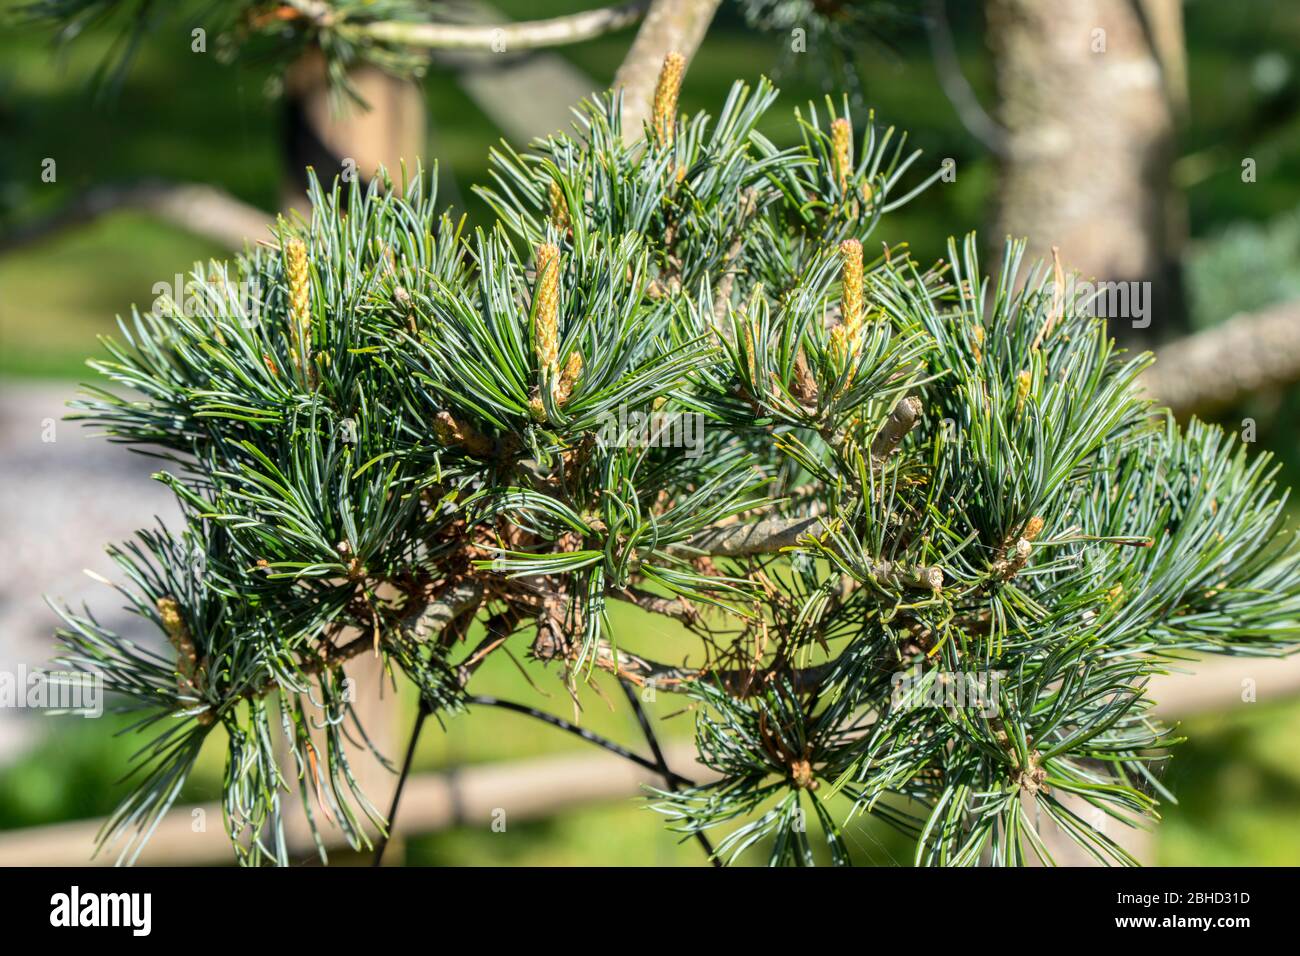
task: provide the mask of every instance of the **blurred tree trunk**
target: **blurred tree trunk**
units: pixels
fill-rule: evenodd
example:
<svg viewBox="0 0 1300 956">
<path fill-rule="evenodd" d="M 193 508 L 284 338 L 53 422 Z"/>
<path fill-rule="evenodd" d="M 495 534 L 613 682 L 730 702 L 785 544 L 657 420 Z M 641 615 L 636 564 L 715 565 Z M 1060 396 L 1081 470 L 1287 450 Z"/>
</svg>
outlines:
<svg viewBox="0 0 1300 956">
<path fill-rule="evenodd" d="M 1150 281 L 1148 322 L 1111 318 L 1112 333 L 1129 342 L 1154 342 L 1179 334 L 1186 326 L 1178 263 L 1186 227 L 1181 198 L 1170 187 L 1177 116 L 1186 97 L 1180 0 L 986 0 L 987 37 L 994 56 L 1001 122 L 1005 129 L 998 201 L 992 234 L 999 246 L 1003 236 L 1029 237 L 1031 257 L 1048 257 L 1052 246 L 1059 246 L 1066 271 L 1077 269 L 1083 279 L 1115 282 Z"/>
<path fill-rule="evenodd" d="M 615 75 L 613 86 L 621 90 L 624 98 L 622 116 L 624 141 L 631 144 L 641 137 L 643 123 L 649 115 L 656 85 L 665 57 L 671 52 L 681 53 L 689 63 L 706 35 L 721 0 L 654 0 L 624 60 Z"/>
<path fill-rule="evenodd" d="M 1028 237 L 1030 258 L 1050 258 L 1052 246 L 1058 246 L 1065 270 L 1077 270 L 1085 281 L 1150 282 L 1147 319 L 1109 316 L 1109 330 L 1123 343 L 1141 347 L 1182 334 L 1187 327 L 1179 264 L 1187 225 L 1181 197 L 1171 186 L 1177 119 L 1187 101 L 1180 0 L 986 0 L 987 36 L 994 58 L 1002 127 L 1000 183 L 992 237 L 1000 244 L 1003 236 Z M 1045 817 L 1040 831 L 1054 858 L 1063 865 L 1091 865 L 1095 862 Z M 1153 854 L 1152 838 L 1146 831 L 1112 826 L 1108 835 L 1137 858 L 1149 862 Z M 1077 801 L 1074 808 L 1086 825 L 1106 827 L 1108 820 Z"/>
<path fill-rule="evenodd" d="M 341 91 L 330 91 L 323 58 L 316 50 L 301 57 L 287 72 L 284 141 L 285 170 L 284 205 L 305 210 L 306 167 L 312 167 L 327 189 L 335 177 L 354 170 L 365 185 L 383 164 L 396 182 L 400 182 L 402 160 L 410 171 L 425 152 L 427 125 L 422 91 L 413 81 L 398 79 L 373 66 L 360 66 L 350 73 L 350 81 L 365 105 L 352 101 Z"/>
</svg>

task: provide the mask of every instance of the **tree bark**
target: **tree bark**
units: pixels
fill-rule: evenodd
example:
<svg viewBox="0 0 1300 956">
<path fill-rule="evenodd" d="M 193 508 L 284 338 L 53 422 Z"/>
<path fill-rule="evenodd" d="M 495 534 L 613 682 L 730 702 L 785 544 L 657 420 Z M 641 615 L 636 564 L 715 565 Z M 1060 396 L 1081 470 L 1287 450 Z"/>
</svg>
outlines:
<svg viewBox="0 0 1300 956">
<path fill-rule="evenodd" d="M 1047 259 L 1051 246 L 1060 246 L 1063 262 L 1089 280 L 1150 283 L 1147 316 L 1111 317 L 1112 332 L 1126 341 L 1157 341 L 1177 333 L 1185 325 L 1177 269 L 1182 223 L 1169 181 L 1174 151 L 1175 120 L 1166 75 L 1157 50 L 1182 43 L 1176 0 L 990 0 L 986 4 L 989 43 L 994 55 L 1001 124 L 1007 130 L 993 236 L 1028 236 L 1030 257 Z"/>
<path fill-rule="evenodd" d="M 701 43 L 712 21 L 721 0 L 655 0 L 639 30 L 631 48 L 615 76 L 613 86 L 622 90 L 624 99 L 622 116 L 624 143 L 633 143 L 641 137 L 644 120 L 649 116 L 657 79 L 665 57 L 669 52 L 679 52 L 689 62 Z"/>
<path fill-rule="evenodd" d="M 1255 393 L 1287 387 L 1300 379 L 1300 302 L 1291 301 L 1253 313 L 1238 314 L 1223 323 L 1164 346 L 1156 352 L 1157 362 L 1142 375 L 1141 385 L 1153 397 L 1182 417 L 1194 413 L 1204 416 L 1230 408 Z"/>
</svg>

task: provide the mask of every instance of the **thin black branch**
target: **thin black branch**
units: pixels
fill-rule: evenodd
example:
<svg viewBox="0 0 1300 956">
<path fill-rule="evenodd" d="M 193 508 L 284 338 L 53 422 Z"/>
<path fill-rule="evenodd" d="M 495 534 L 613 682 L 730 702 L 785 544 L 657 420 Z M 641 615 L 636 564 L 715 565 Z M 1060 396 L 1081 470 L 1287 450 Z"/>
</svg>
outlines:
<svg viewBox="0 0 1300 956">
<path fill-rule="evenodd" d="M 642 706 L 634 688 L 620 679 L 619 684 L 631 706 L 653 755 L 661 775 L 670 791 L 677 793 L 679 788 L 674 781 L 674 775 L 668 766 L 666 759 L 649 719 Z M 716 867 L 721 867 L 722 863 L 716 856 L 712 844 L 703 832 L 696 830 L 693 835 L 705 851 L 710 862 Z"/>
<path fill-rule="evenodd" d="M 397 814 L 404 788 L 412 767 L 414 754 L 424 725 L 433 708 L 425 694 L 420 694 L 417 716 L 408 743 L 402 767 L 393 796 L 387 820 L 387 827 L 378 840 L 372 866 L 380 866 L 391 835 L 396 825 Z M 482 595 L 482 587 L 473 582 L 452 589 L 442 597 L 452 605 L 445 623 L 451 637 L 463 634 L 478 608 Z M 430 656 L 436 655 L 436 649 Z"/>
<path fill-rule="evenodd" d="M 963 126 L 996 156 L 1006 155 L 1006 130 L 984 110 L 962 70 L 945 10 L 945 0 L 927 0 L 925 21 L 937 75 L 943 89 Z"/>
<path fill-rule="evenodd" d="M 529 716 L 571 733 L 589 742 L 597 745 L 646 769 L 658 773 L 662 773 L 659 765 L 628 750 L 617 743 L 548 713 L 519 703 L 482 695 L 473 695 L 466 698 L 466 703 L 500 708 Z M 695 786 L 694 782 L 673 772 L 669 771 L 665 777 L 672 784 Z"/>
<path fill-rule="evenodd" d="M 397 814 L 404 788 L 412 766 L 414 753 L 424 724 L 430 711 L 422 696 L 413 730 L 409 739 L 402 767 L 393 796 L 388 816 L 388 826 L 379 838 L 372 863 L 374 867 L 380 866 L 391 835 L 395 827 Z"/>
</svg>

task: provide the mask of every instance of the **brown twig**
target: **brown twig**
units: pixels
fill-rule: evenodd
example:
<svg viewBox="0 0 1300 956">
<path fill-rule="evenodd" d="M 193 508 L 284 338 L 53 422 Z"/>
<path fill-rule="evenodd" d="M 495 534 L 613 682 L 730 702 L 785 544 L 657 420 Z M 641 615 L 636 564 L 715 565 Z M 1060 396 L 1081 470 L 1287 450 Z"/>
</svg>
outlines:
<svg viewBox="0 0 1300 956">
<path fill-rule="evenodd" d="M 894 452 L 903 439 L 915 426 L 920 419 L 923 409 L 921 401 L 912 395 L 903 398 L 895 405 L 887 419 L 873 440 L 870 451 L 873 462 L 882 462 Z"/>
<path fill-rule="evenodd" d="M 595 665 L 638 686 L 648 685 L 671 692 L 680 692 L 690 683 L 706 680 L 716 683 L 728 693 L 739 698 L 747 698 L 762 692 L 770 681 L 782 676 L 789 681 L 795 693 L 799 694 L 813 691 L 832 673 L 838 661 L 831 661 L 804 668 L 793 668 L 785 665 L 763 668 L 697 668 L 669 665 L 617 649 L 603 642 L 596 649 Z"/>
<path fill-rule="evenodd" d="M 610 596 L 634 605 L 640 609 L 677 619 L 687 626 L 693 625 L 698 620 L 698 611 L 683 597 L 667 597 L 653 594 L 635 587 L 609 590 Z"/>
</svg>

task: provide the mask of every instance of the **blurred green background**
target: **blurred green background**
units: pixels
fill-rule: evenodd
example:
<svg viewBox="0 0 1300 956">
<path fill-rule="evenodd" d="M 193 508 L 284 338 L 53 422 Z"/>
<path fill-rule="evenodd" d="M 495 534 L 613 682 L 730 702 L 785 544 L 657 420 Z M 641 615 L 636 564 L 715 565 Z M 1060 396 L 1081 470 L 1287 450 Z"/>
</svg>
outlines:
<svg viewBox="0 0 1300 956">
<path fill-rule="evenodd" d="M 0 214 L 15 226 L 55 209 L 79 189 L 148 176 L 212 183 L 265 210 L 277 207 L 281 182 L 279 103 L 265 95 L 273 80 L 269 67 L 227 66 L 189 52 L 188 34 L 147 43 L 117 98 L 97 103 L 89 82 L 111 39 L 93 32 L 57 53 L 45 37 L 10 29 L 0 36 Z M 1251 0 L 1231 4 L 1194 0 L 1185 5 L 1192 105 L 1175 173 L 1188 198 L 1192 247 L 1185 271 L 1193 321 L 1198 327 L 1300 294 L 1300 12 L 1295 5 Z M 84 379 L 83 361 L 120 312 L 152 300 L 152 283 L 224 250 L 137 213 L 122 213 L 0 257 L 0 377 Z M 1160 864 L 1282 864 L 1300 860 L 1300 707 L 1299 703 L 1247 707 L 1190 721 L 1165 780 L 1182 802 L 1167 808 L 1157 842 Z M 863 48 L 858 61 L 864 96 L 883 124 L 896 124 L 930 157 L 954 157 L 960 170 L 957 182 L 931 191 L 883 223 L 877 239 L 906 240 L 922 261 L 941 256 L 946 237 L 985 226 L 997 165 L 963 129 L 939 87 L 924 34 L 919 27 Z M 632 801 L 572 809 L 549 820 L 512 826 L 509 841 L 489 831 L 459 829 L 409 842 L 405 858 L 413 863 L 700 864 L 699 847 L 664 830 L 660 817 Z M 62 721 L 42 745 L 0 772 L 0 830 L 108 813 L 122 792 L 118 780 L 136 744 L 128 735 L 106 740 L 106 721 Z M 527 757 L 587 747 L 571 737 L 509 712 L 478 712 L 428 726 L 418 754 L 418 770 Z M 487 215 L 468 189 L 485 178 L 487 149 L 500 135 L 448 74 L 433 72 L 425 84 L 431 128 L 428 158 L 439 160 L 444 197 L 467 198 L 472 221 Z M 684 111 L 716 110 L 731 82 L 777 68 L 785 38 L 752 32 L 726 6 L 690 69 L 681 104 Z M 1300 403 L 1295 393 L 1259 396 L 1225 418 L 1251 415 L 1260 421 L 1260 444 L 1282 457 L 1287 483 L 1300 484 L 1300 446 L 1291 427 Z M 481 690 L 572 716 L 567 695 L 554 675 L 543 676 L 539 693 L 499 654 L 483 669 Z M 824 77 L 795 60 L 776 78 L 784 93 L 764 130 L 778 142 L 795 136 L 792 107 L 822 96 Z M 985 103 L 991 103 L 991 65 L 976 22 L 965 9 L 951 12 L 964 71 Z M 881 826 L 866 822 L 849 827 L 849 843 L 861 863 L 907 865 L 908 842 Z M 607 82 L 626 50 L 629 32 L 558 51 L 591 76 Z M 635 726 L 625 708 L 586 694 L 583 724 L 643 751 Z M 222 753 L 211 745 L 183 799 L 214 800 L 220 791 Z M 496 6 L 513 19 L 581 10 L 587 4 L 556 0 L 498 0 Z M 643 620 L 631 616 L 614 624 L 634 642 L 646 636 Z M 1257 183 L 1242 185 L 1239 158 L 1249 154 L 1260 165 Z M 682 712 L 666 721 L 676 738 L 690 738 L 691 715 Z M 40 183 L 40 161 L 59 156 L 58 183 Z M 653 705 L 662 716 L 681 708 L 676 700 Z M 606 700 L 618 700 L 618 689 L 604 685 Z"/>
</svg>

